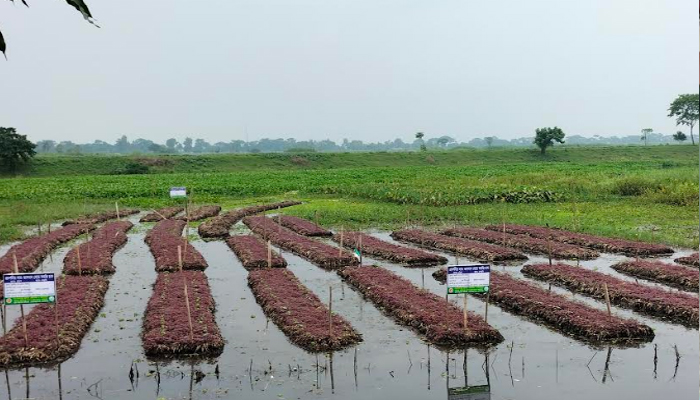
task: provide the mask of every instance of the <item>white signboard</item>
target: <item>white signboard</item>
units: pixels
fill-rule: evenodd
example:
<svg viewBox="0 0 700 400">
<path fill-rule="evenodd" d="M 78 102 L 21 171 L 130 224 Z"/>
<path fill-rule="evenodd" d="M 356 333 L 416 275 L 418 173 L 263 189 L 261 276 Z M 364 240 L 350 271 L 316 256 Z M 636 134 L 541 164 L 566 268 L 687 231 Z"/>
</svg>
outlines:
<svg viewBox="0 0 700 400">
<path fill-rule="evenodd" d="M 490 280 L 490 265 L 481 265 L 457 266 L 447 266 L 447 286 L 449 294 L 466 293 L 483 293 L 488 292 Z"/>
<path fill-rule="evenodd" d="M 178 198 L 187 197 L 187 192 L 186 187 L 171 187 L 170 190 L 170 197 L 173 198 Z"/>
<path fill-rule="evenodd" d="M 4 274 L 3 279 L 4 298 L 3 300 L 5 305 L 46 303 L 56 303 L 56 294 L 55 277 L 54 273 L 25 273 L 23 274 Z"/>
</svg>

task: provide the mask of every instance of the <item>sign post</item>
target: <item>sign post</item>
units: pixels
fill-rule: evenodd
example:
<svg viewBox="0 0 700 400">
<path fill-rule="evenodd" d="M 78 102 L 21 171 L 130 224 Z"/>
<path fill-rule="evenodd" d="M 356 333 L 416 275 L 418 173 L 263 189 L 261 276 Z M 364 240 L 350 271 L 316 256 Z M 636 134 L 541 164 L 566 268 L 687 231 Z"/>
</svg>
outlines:
<svg viewBox="0 0 700 400">
<path fill-rule="evenodd" d="M 173 198 L 186 198 L 187 196 L 187 192 L 186 187 L 171 187 L 170 190 L 170 197 Z"/>
<path fill-rule="evenodd" d="M 488 293 L 490 281 L 490 266 L 485 264 L 479 264 L 475 265 L 456 265 L 447 267 L 447 295 L 456 294 L 464 294 L 463 316 L 464 330 L 468 333 L 467 293 Z"/>
<path fill-rule="evenodd" d="M 55 277 L 54 273 L 14 273 L 3 275 L 3 307 L 10 305 L 20 305 L 25 346 L 29 347 L 26 324 L 26 320 L 23 307 L 24 304 L 50 303 L 56 306 L 56 294 Z"/>
</svg>

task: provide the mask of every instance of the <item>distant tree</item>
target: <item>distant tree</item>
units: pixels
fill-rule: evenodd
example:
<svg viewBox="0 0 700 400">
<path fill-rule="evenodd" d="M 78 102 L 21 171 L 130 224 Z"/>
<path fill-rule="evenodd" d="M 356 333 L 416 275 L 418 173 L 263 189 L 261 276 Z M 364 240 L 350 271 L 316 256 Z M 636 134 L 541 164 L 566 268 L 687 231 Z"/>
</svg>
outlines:
<svg viewBox="0 0 700 400">
<path fill-rule="evenodd" d="M 166 153 L 168 152 L 168 148 L 167 147 L 156 143 L 153 143 L 148 146 L 148 150 L 154 153 Z"/>
<path fill-rule="evenodd" d="M 188 137 L 187 136 L 183 142 L 183 149 L 185 153 L 189 153 L 192 152 L 193 145 L 193 141 L 192 138 Z"/>
<path fill-rule="evenodd" d="M 686 140 L 687 140 L 687 136 L 681 131 L 677 131 L 673 136 L 673 139 L 678 142 L 682 142 Z"/>
<path fill-rule="evenodd" d="M 129 149 L 130 144 L 127 137 L 123 134 L 115 143 L 115 151 L 118 153 L 127 153 Z"/>
<path fill-rule="evenodd" d="M 27 139 L 25 135 L 20 135 L 16 133 L 16 129 L 11 127 L 0 127 L 0 158 L 9 169 L 9 170 L 14 172 L 18 164 L 22 162 L 28 162 L 36 153 L 35 149 L 36 145 Z"/>
<path fill-rule="evenodd" d="M 52 140 L 43 140 L 36 143 L 36 149 L 43 153 L 48 153 L 52 150 L 54 149 L 56 143 Z"/>
<path fill-rule="evenodd" d="M 493 135 L 488 137 L 485 137 L 485 139 L 486 143 L 489 148 L 492 146 L 494 139 Z"/>
<path fill-rule="evenodd" d="M 424 136 L 424 133 L 422 132 L 418 132 L 415 134 L 415 138 L 418 140 L 423 140 Z"/>
<path fill-rule="evenodd" d="M 536 135 L 533 143 L 539 147 L 541 151 L 541 154 L 545 154 L 546 148 L 553 146 L 555 141 L 559 143 L 564 143 L 565 134 L 560 128 L 556 127 L 550 127 L 540 128 L 536 129 Z"/>
<path fill-rule="evenodd" d="M 166 146 L 171 152 L 175 152 L 178 142 L 176 139 L 172 138 L 171 138 L 166 141 Z"/>
<path fill-rule="evenodd" d="M 455 141 L 455 139 L 451 137 L 447 136 L 442 136 L 436 140 L 437 144 L 442 147 L 447 147 L 448 144 L 456 142 Z"/>
<path fill-rule="evenodd" d="M 676 118 L 677 125 L 685 125 L 690 127 L 690 136 L 692 144 L 694 145 L 693 129 L 700 117 L 700 94 L 696 93 L 694 94 L 683 94 L 678 96 L 671 104 L 668 110 L 669 112 L 668 116 Z"/>
<path fill-rule="evenodd" d="M 64 152 L 65 148 L 64 144 L 60 143 L 56 145 L 55 149 L 56 153 L 62 154 Z"/>
<path fill-rule="evenodd" d="M 644 141 L 645 147 L 647 144 L 647 142 L 649 134 L 653 133 L 653 129 L 651 128 L 646 128 L 641 130 L 642 135 L 640 139 Z"/>
<path fill-rule="evenodd" d="M 192 151 L 196 153 L 204 153 L 209 151 L 211 147 L 211 145 L 203 139 L 196 139 L 193 146 Z"/>
</svg>

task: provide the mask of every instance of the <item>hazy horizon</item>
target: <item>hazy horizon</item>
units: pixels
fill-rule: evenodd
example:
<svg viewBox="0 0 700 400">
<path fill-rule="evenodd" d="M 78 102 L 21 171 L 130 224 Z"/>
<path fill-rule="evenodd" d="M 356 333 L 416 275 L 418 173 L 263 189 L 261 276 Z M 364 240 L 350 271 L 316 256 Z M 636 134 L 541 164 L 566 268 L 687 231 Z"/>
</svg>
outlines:
<svg viewBox="0 0 700 400">
<path fill-rule="evenodd" d="M 0 26 L 8 44 L 8 61 L 0 60 L 0 126 L 12 126 L 32 140 L 69 140 L 80 144 L 101 140 L 112 143 L 122 135 L 145 138 L 161 143 L 169 138 L 200 137 L 210 142 L 293 137 L 298 140 L 355 139 L 372 142 L 400 139 L 411 142 L 416 131 L 424 131 L 427 137 L 450 136 L 461 142 L 487 136 L 509 139 L 532 136 L 536 127 L 559 125 L 569 135 L 634 136 L 647 127 L 667 134 L 687 129 L 666 116 L 669 103 L 680 93 L 695 93 L 698 45 L 693 2 L 602 0 L 579 2 L 555 0 L 482 2 L 352 1 L 281 1 L 137 2 L 132 0 L 110 3 L 86 0 L 101 28 L 93 27 L 63 1 L 19 3 L 0 1 Z"/>
</svg>

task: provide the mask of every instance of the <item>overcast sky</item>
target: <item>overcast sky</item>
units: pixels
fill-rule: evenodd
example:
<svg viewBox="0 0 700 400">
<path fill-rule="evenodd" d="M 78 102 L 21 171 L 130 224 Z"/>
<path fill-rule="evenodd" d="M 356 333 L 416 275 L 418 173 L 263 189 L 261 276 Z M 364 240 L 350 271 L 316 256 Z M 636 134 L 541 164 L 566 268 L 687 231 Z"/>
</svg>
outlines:
<svg viewBox="0 0 700 400">
<path fill-rule="evenodd" d="M 164 142 L 167 138 L 200 137 L 212 142 L 271 137 L 310 139 L 412 140 L 415 131 L 424 131 L 427 137 L 450 135 L 460 141 L 492 135 L 507 139 L 533 135 L 536 127 L 559 125 L 570 135 L 630 135 L 648 127 L 668 134 L 676 131 L 675 121 L 666 117 L 666 109 L 677 94 L 698 91 L 698 42 L 695 0 L 418 0 L 118 0 L 86 0 L 101 28 L 92 26 L 62 0 L 28 0 L 30 8 L 0 0 L 0 26 L 8 44 L 8 61 L 0 60 L 0 126 L 13 126 L 33 140 L 114 141 L 122 134 Z"/>
</svg>

